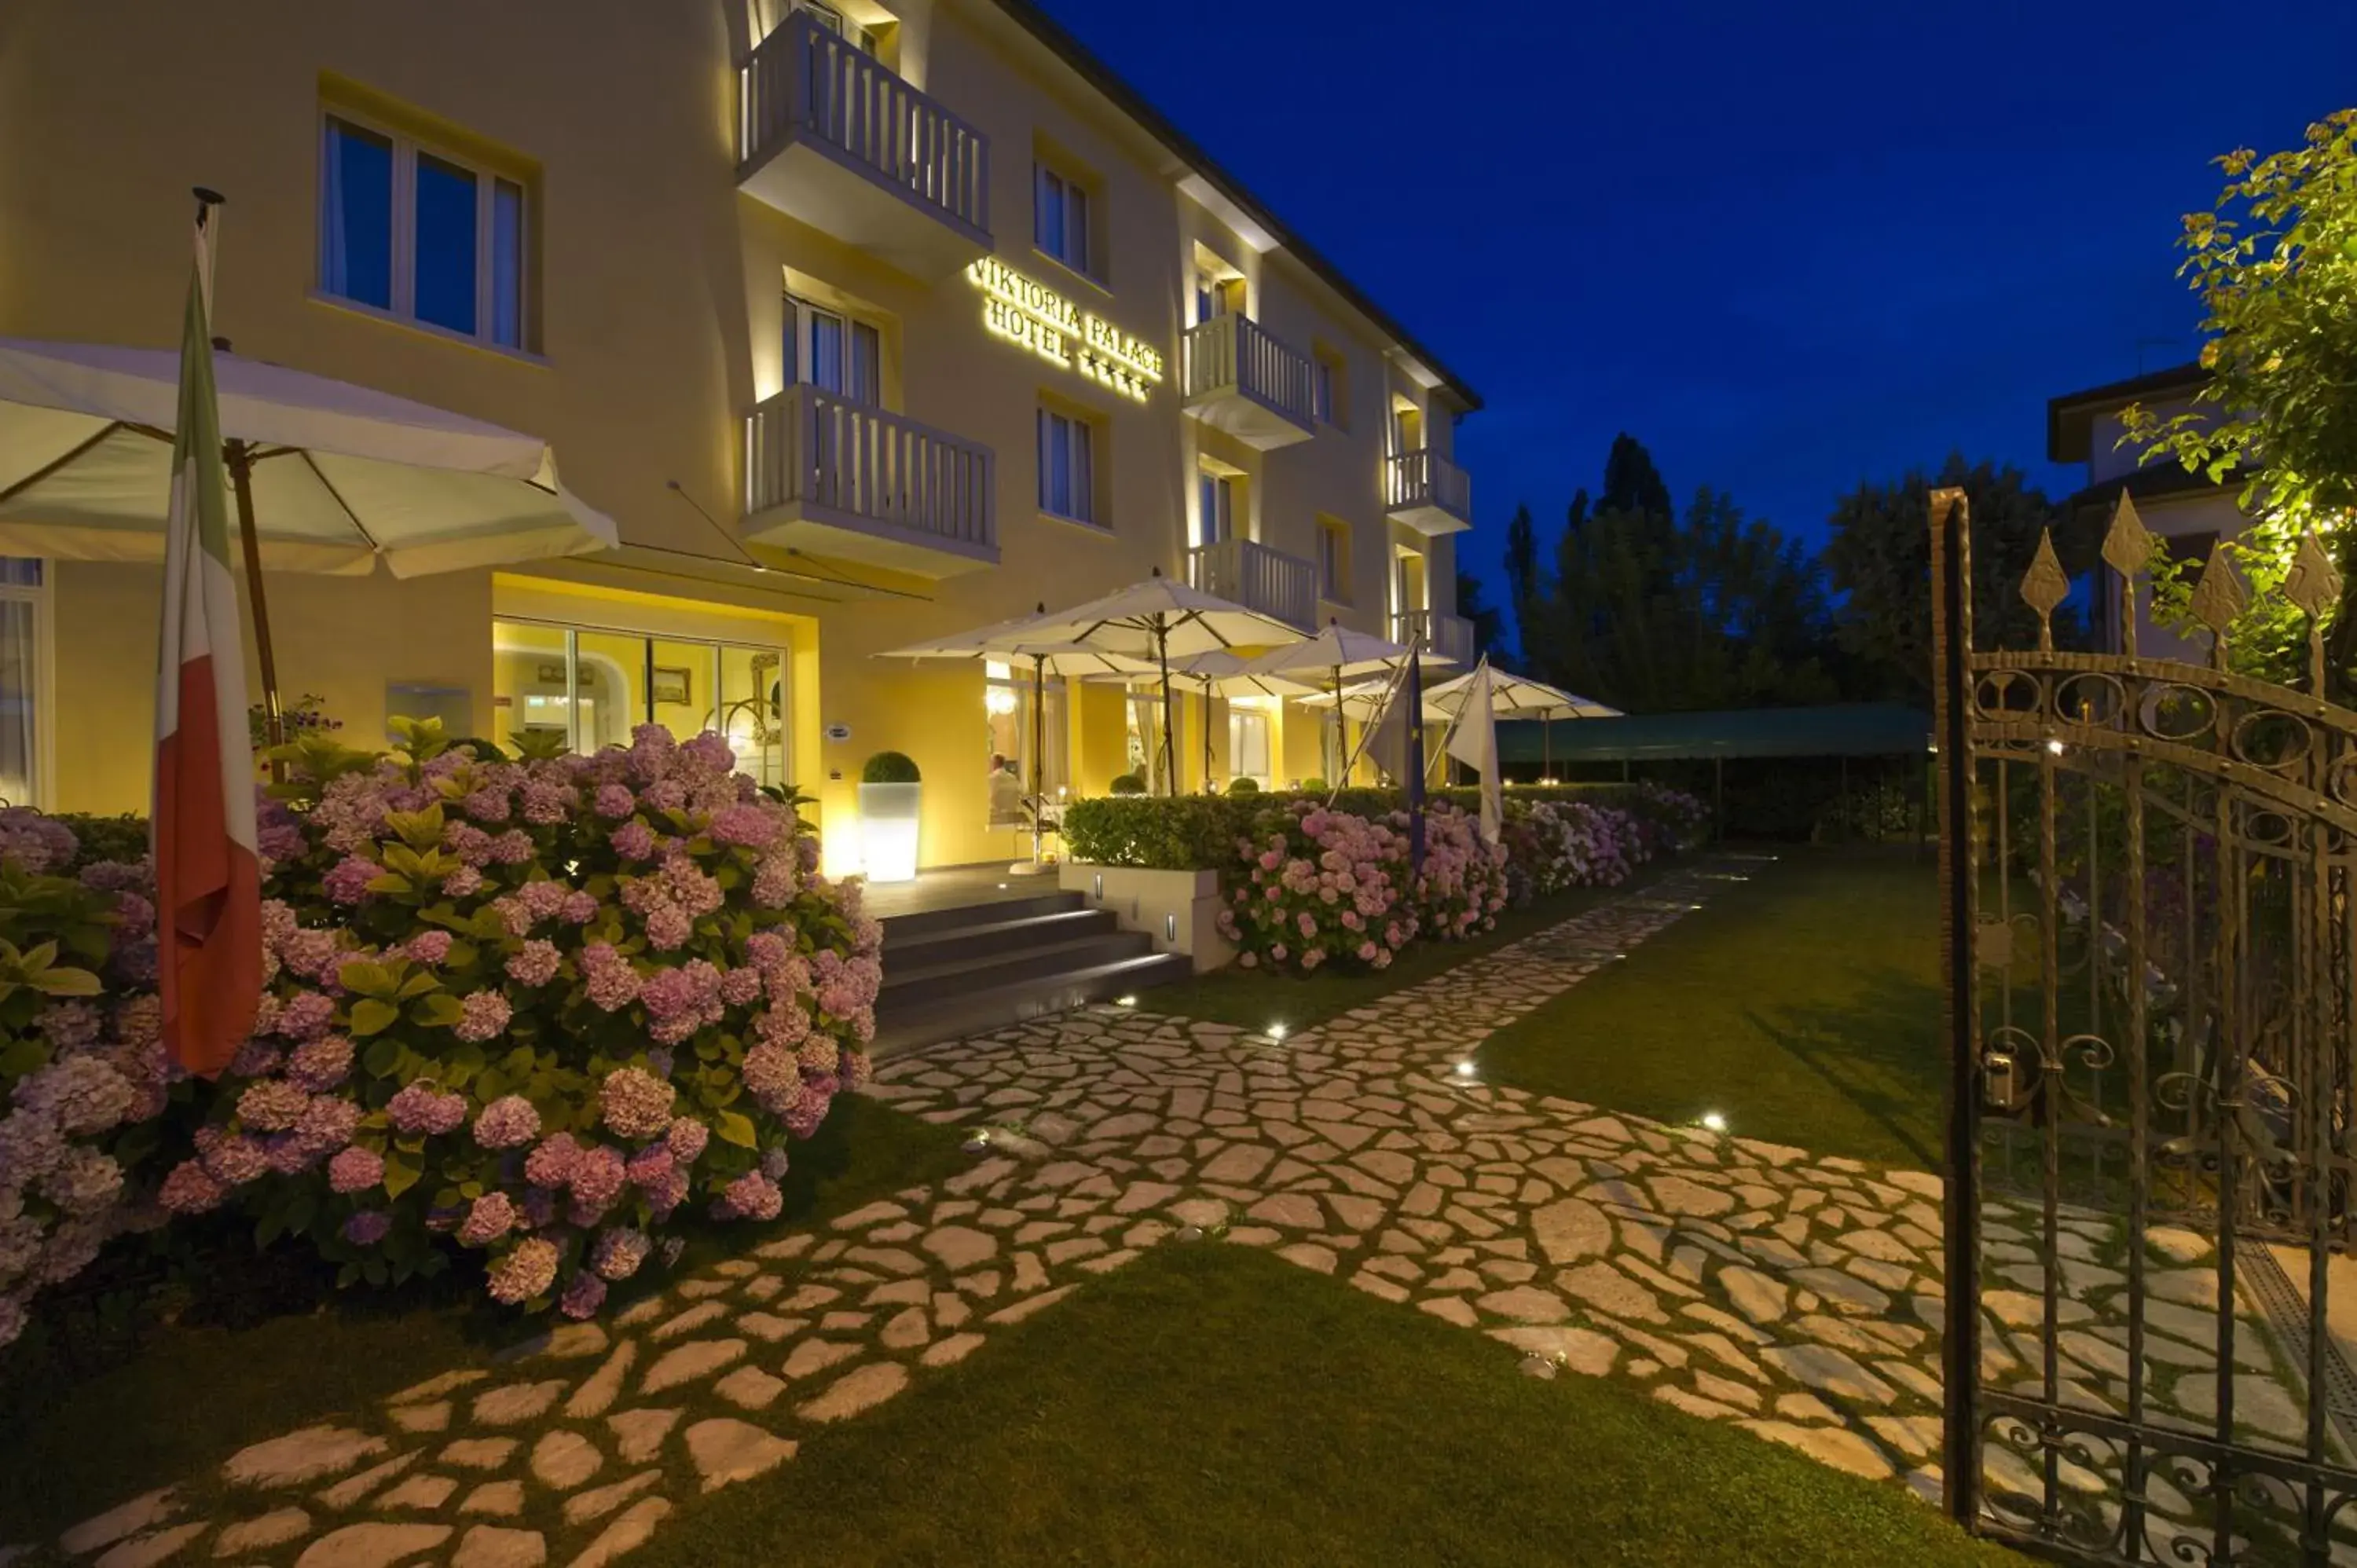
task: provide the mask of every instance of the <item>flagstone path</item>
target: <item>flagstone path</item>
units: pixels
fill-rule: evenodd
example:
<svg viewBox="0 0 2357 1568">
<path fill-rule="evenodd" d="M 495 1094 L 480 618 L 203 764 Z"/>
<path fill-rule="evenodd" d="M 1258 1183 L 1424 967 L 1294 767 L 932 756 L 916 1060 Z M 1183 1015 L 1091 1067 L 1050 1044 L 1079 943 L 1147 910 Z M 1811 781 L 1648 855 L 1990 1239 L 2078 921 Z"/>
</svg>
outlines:
<svg viewBox="0 0 2357 1568">
<path fill-rule="evenodd" d="M 983 1146 L 974 1167 L 713 1266 L 601 1326 L 562 1326 L 488 1369 L 456 1370 L 356 1412 L 242 1450 L 215 1472 L 135 1499 L 67 1532 L 55 1550 L 102 1568 L 189 1562 L 353 1568 L 429 1562 L 467 1568 L 607 1563 L 644 1541 L 681 1503 L 786 1466 L 808 1434 L 871 1408 L 1155 1245 L 1218 1241 L 1260 1247 L 1359 1289 L 1498 1339 L 1531 1370 L 1619 1376 L 1690 1414 L 1736 1423 L 1844 1469 L 1938 1493 L 1938 1181 L 1736 1136 L 1671 1127 L 1480 1081 L 1482 1038 L 1670 925 L 1724 886 L 1728 863 L 1706 861 L 1430 982 L 1286 1039 L 1119 1007 L 1088 1008 L 887 1063 L 870 1093 L 927 1120 L 971 1126 Z"/>
</svg>

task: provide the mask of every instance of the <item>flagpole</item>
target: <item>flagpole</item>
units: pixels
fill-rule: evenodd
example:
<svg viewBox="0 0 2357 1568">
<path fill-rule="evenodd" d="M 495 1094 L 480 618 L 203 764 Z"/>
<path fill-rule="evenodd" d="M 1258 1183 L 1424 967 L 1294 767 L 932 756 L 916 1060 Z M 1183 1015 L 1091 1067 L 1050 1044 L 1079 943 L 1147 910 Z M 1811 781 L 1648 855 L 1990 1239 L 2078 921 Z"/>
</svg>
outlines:
<svg viewBox="0 0 2357 1568">
<path fill-rule="evenodd" d="M 1422 681 L 1420 660 L 1423 634 L 1420 626 L 1411 639 L 1405 694 L 1406 703 L 1405 737 L 1407 757 L 1410 857 L 1412 872 L 1421 874 L 1426 854 L 1426 804 L 1424 741 L 1422 721 Z"/>
<path fill-rule="evenodd" d="M 1032 807 L 1031 813 L 1033 864 L 1035 869 L 1041 864 L 1043 833 L 1045 715 L 1044 711 L 1044 655 L 1035 653 L 1033 723 Z"/>
</svg>

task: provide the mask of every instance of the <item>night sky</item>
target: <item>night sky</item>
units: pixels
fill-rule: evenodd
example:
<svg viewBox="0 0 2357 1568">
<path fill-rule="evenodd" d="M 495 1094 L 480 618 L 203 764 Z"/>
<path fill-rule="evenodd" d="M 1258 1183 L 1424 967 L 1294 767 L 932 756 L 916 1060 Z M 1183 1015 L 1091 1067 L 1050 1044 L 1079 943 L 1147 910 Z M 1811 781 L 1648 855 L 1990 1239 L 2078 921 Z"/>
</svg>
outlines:
<svg viewBox="0 0 2357 1568">
<path fill-rule="evenodd" d="M 2015 463 L 2058 496 L 2078 482 L 2043 459 L 2047 397 L 2192 358 L 2198 311 L 2174 273 L 2178 215 L 2213 202 L 2222 178 L 2206 160 L 2240 144 L 2275 151 L 2330 110 L 2357 102 L 2357 3 L 2278 0 L 2242 6 L 2183 0 L 1631 0 L 1609 5 L 1506 0 L 1485 7 L 1319 0 L 1206 14 L 1142 0 L 1045 0 L 1049 9 L 1480 392 L 1488 406 L 1460 430 L 1459 456 L 1473 475 L 1478 525 L 1459 552 L 1498 598 L 1504 521 L 1522 499 L 1551 528 L 1622 428 L 1646 442 L 1681 502 L 1704 482 L 1813 542 L 1837 494 L 1958 450 Z"/>
</svg>

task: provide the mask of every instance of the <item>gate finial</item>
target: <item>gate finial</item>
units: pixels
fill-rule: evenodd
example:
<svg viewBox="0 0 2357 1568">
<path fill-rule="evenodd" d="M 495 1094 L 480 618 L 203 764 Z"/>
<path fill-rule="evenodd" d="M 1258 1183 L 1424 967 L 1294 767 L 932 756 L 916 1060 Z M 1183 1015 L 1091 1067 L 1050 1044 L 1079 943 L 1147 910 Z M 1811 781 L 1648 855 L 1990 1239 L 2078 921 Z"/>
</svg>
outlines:
<svg viewBox="0 0 2357 1568">
<path fill-rule="evenodd" d="M 2119 614 L 2123 652 L 2131 659 L 2137 656 L 2136 579 L 2147 571 L 2156 542 L 2144 526 L 2129 494 L 2123 489 L 2102 547 L 2102 557 L 2119 577 Z"/>
<path fill-rule="evenodd" d="M 2194 618 L 2212 631 L 2213 639 L 2212 662 L 2221 671 L 2227 667 L 2227 636 L 2230 626 L 2245 607 L 2247 596 L 2227 556 L 2224 545 L 2214 545 L 2190 598 L 2190 607 Z"/>
<path fill-rule="evenodd" d="M 2282 588 L 2286 599 L 2308 617 L 2311 693 L 2325 695 L 2323 618 L 2327 611 L 2341 601 L 2342 579 L 2312 525 L 2302 540 Z"/>
<path fill-rule="evenodd" d="M 2021 585 L 2021 596 L 2040 616 L 2040 651 L 2053 651 L 2050 615 L 2069 595 L 2070 584 L 2052 546 L 2050 529 L 2042 529 L 2040 545 Z"/>
</svg>

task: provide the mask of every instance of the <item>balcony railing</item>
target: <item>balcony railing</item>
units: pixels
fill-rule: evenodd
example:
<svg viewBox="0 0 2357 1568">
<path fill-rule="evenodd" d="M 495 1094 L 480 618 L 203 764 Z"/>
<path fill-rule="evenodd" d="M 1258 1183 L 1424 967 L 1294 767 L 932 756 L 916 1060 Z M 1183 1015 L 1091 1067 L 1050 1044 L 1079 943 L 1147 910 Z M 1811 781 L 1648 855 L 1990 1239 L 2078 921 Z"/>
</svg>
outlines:
<svg viewBox="0 0 2357 1568">
<path fill-rule="evenodd" d="M 853 402 L 807 384 L 791 387 L 758 405 L 746 421 L 748 536 L 786 545 L 805 540 L 829 553 L 939 576 L 996 562 L 994 455 L 989 447 L 935 430 L 897 413 Z"/>
<path fill-rule="evenodd" d="M 1308 630 L 1315 626 L 1316 575 L 1312 563 L 1250 540 L 1232 538 L 1189 550 L 1188 568 L 1189 585 Z"/>
<path fill-rule="evenodd" d="M 1315 435 L 1311 359 L 1265 330 L 1248 317 L 1232 313 L 1212 317 L 1188 330 L 1183 340 L 1183 400 L 1189 412 L 1262 449 L 1289 445 Z"/>
<path fill-rule="evenodd" d="M 1386 463 L 1386 512 L 1428 534 L 1454 532 L 1470 527 L 1469 476 L 1462 468 L 1426 447 L 1390 456 Z"/>
<path fill-rule="evenodd" d="M 1392 639 L 1402 644 L 1411 643 L 1420 633 L 1424 639 L 1425 657 L 1435 661 L 1471 666 L 1475 660 L 1475 642 L 1473 624 L 1459 616 L 1431 610 L 1395 611 L 1392 618 Z"/>
<path fill-rule="evenodd" d="M 916 251 L 927 267 L 948 263 L 947 271 L 989 248 L 989 142 L 984 134 L 801 10 L 755 48 L 739 73 L 738 181 L 780 208 L 854 244 L 878 247 L 898 259 Z M 836 173 L 815 167 L 790 167 L 782 155 L 802 145 L 948 229 L 946 236 L 909 229 L 890 210 L 877 209 Z"/>
</svg>

